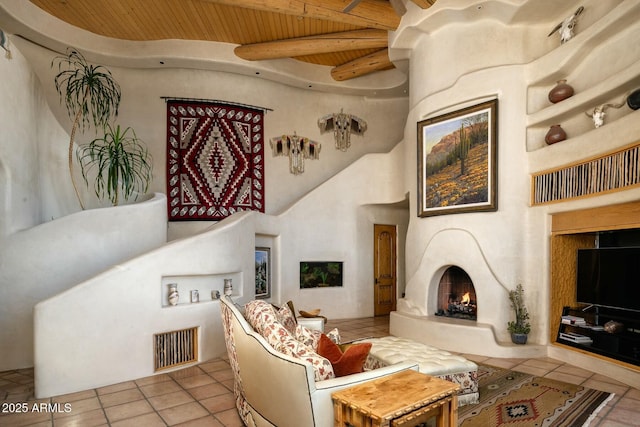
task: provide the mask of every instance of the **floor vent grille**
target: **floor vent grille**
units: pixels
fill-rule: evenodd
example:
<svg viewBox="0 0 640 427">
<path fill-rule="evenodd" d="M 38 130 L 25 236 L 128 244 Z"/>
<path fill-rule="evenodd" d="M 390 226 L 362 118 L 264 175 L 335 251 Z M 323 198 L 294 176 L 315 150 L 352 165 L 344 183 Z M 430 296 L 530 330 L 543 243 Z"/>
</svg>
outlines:
<svg viewBox="0 0 640 427">
<path fill-rule="evenodd" d="M 197 362 L 198 344 L 198 328 L 195 327 L 186 329 L 168 332 L 154 335 L 154 365 L 155 371 L 171 368 L 193 362 Z"/>
<path fill-rule="evenodd" d="M 570 199 L 587 197 L 626 189 L 640 185 L 640 143 L 632 146 L 578 163 L 550 170 L 540 172 L 532 175 L 532 205 L 538 205 Z"/>
</svg>

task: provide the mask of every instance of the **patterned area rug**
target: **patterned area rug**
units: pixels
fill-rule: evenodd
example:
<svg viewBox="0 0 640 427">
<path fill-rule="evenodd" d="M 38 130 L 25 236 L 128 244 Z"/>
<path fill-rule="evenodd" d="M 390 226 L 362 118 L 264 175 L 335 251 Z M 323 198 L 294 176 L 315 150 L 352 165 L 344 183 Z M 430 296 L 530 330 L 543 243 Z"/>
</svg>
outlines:
<svg viewBox="0 0 640 427">
<path fill-rule="evenodd" d="M 171 100 L 167 102 L 167 177 L 168 211 L 170 220 L 220 220 L 238 211 L 253 210 L 264 212 L 264 151 L 263 130 L 264 111 L 247 107 L 209 102 L 179 101 Z"/>
<path fill-rule="evenodd" d="M 550 379 L 498 368 L 486 365 L 478 364 L 480 399 L 478 404 L 459 407 L 459 427 L 466 427 L 579 427 L 589 425 L 591 420 L 613 396 L 612 394 Z"/>
</svg>

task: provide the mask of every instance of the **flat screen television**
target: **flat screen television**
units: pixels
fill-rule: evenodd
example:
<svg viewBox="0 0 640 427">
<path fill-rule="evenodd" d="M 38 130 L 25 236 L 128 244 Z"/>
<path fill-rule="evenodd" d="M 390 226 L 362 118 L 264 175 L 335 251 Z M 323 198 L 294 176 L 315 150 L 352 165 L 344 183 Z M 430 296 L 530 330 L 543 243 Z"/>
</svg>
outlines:
<svg viewBox="0 0 640 427">
<path fill-rule="evenodd" d="M 577 302 L 581 303 L 636 311 L 640 311 L 640 247 L 628 247 L 622 248 L 617 247 L 613 248 L 579 249 L 577 255 Z"/>
</svg>

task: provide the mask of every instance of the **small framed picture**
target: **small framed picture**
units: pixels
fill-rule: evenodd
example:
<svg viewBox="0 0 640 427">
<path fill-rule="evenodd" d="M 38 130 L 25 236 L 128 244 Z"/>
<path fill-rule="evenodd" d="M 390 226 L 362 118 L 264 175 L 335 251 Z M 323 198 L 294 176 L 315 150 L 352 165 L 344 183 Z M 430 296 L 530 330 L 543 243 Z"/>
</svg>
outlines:
<svg viewBox="0 0 640 427">
<path fill-rule="evenodd" d="M 271 295 L 271 268 L 270 261 L 271 263 L 270 248 L 264 247 L 256 247 L 255 252 L 255 298 L 260 299 L 269 298 Z"/>
</svg>

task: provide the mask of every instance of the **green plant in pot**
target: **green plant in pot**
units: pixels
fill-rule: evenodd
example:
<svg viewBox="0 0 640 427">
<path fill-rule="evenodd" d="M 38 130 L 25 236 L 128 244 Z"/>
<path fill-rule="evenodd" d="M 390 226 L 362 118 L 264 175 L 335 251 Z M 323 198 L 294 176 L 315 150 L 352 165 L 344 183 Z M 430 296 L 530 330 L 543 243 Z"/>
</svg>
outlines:
<svg viewBox="0 0 640 427">
<path fill-rule="evenodd" d="M 511 334 L 512 343 L 520 344 L 526 344 L 528 335 L 530 333 L 531 327 L 529 320 L 529 314 L 524 302 L 524 291 L 522 285 L 518 284 L 514 290 L 509 291 L 509 296 L 511 307 L 515 313 L 515 320 L 513 320 L 508 322 L 508 330 Z"/>
<path fill-rule="evenodd" d="M 121 91 L 119 86 L 108 69 L 102 66 L 88 64 L 83 55 L 76 50 L 69 48 L 65 55 L 57 56 L 52 62 L 52 68 L 56 63 L 59 71 L 54 80 L 56 89 L 65 105 L 68 113 L 73 122 L 70 137 L 68 155 L 69 171 L 74 189 L 82 210 L 84 207 L 73 174 L 73 147 L 77 129 L 84 130 L 92 123 L 97 129 L 106 125 L 112 117 L 117 116 L 119 104 L 121 99 Z"/>
<path fill-rule="evenodd" d="M 94 189 L 97 197 L 103 199 L 106 195 L 113 205 L 117 206 L 120 201 L 120 194 L 127 201 L 135 191 L 136 199 L 138 194 L 146 192 L 152 179 L 152 158 L 143 141 L 137 138 L 134 130 L 129 127 L 122 129 L 119 124 L 114 128 L 109 123 L 105 127 L 104 136 L 95 139 L 91 142 L 79 148 L 77 154 L 85 183 L 89 185 L 88 176 L 95 173 Z"/>
</svg>

